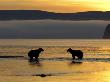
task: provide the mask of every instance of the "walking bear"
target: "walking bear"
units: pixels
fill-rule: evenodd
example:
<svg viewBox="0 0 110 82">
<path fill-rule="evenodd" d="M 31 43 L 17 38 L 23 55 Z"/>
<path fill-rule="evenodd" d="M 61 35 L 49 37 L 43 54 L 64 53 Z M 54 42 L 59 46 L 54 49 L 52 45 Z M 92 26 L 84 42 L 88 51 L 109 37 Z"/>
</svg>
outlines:
<svg viewBox="0 0 110 82">
<path fill-rule="evenodd" d="M 70 48 L 66 51 L 69 52 L 73 55 L 72 56 L 74 60 L 76 56 L 78 59 L 82 59 L 83 57 L 83 52 L 80 50 L 73 50 Z"/>
<path fill-rule="evenodd" d="M 39 54 L 43 51 L 45 51 L 41 48 L 34 50 L 30 50 L 28 53 L 28 57 L 30 58 L 30 62 L 34 60 L 32 59 L 35 58 L 35 60 L 38 60 Z"/>
</svg>

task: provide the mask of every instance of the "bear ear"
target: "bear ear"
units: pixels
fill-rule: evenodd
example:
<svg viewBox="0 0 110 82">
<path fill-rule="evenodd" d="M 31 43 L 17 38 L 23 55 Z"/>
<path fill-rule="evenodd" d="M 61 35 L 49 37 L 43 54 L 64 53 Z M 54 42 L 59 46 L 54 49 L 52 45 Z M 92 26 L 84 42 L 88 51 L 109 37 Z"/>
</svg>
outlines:
<svg viewBox="0 0 110 82">
<path fill-rule="evenodd" d="M 39 49 L 39 50 L 44 51 L 44 49 L 40 48 Z"/>
<path fill-rule="evenodd" d="M 72 50 L 70 47 L 68 50 Z"/>
<path fill-rule="evenodd" d="M 67 51 L 68 52 L 72 50 L 70 47 Z"/>
</svg>

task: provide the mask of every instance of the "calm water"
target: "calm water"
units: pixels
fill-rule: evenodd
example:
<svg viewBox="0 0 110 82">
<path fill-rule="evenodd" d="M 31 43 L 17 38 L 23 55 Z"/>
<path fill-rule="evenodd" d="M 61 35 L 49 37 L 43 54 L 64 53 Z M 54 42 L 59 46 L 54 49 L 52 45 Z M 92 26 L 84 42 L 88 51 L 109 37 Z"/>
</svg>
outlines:
<svg viewBox="0 0 110 82">
<path fill-rule="evenodd" d="M 47 58 L 64 57 L 69 58 L 72 56 L 70 55 L 65 51 L 69 48 L 75 49 L 79 49 L 83 51 L 84 53 L 84 57 L 87 58 L 109 58 L 110 56 L 110 40 L 96 39 L 1 39 L 0 42 L 0 56 L 6 55 L 9 56 L 22 56 L 27 57 L 27 54 L 29 50 L 34 49 L 41 47 L 45 50 L 43 53 L 41 53 L 40 57 L 43 58 Z"/>
<path fill-rule="evenodd" d="M 0 58 L 0 82 L 36 82 L 34 81 L 41 82 L 85 82 L 110 82 L 110 40 L 94 39 L 1 39 L 0 42 L 0 56 L 24 56 L 20 58 Z M 28 62 L 28 59 L 27 54 L 29 50 L 38 48 L 41 47 L 46 50 L 40 55 L 40 63 L 36 64 L 37 63 L 32 63 Z M 84 53 L 84 62 L 82 63 L 72 63 L 71 56 L 70 54 L 65 51 L 69 48 L 71 48 L 70 47 L 74 49 L 79 49 L 83 51 Z M 47 75 L 48 76 L 43 78 L 38 75 L 43 74 Z"/>
</svg>

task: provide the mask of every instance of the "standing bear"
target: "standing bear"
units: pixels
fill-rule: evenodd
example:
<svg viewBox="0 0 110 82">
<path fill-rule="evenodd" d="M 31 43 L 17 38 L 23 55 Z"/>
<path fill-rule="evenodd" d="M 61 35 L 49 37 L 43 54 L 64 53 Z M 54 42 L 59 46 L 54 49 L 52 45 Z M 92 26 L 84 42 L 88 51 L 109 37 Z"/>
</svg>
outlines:
<svg viewBox="0 0 110 82">
<path fill-rule="evenodd" d="M 34 50 L 30 50 L 28 53 L 28 57 L 30 58 L 30 62 L 34 60 L 32 59 L 35 58 L 35 60 L 38 60 L 39 54 L 44 51 L 42 48 L 41 48 Z"/>
<path fill-rule="evenodd" d="M 83 52 L 80 50 L 73 50 L 70 48 L 66 51 L 69 52 L 73 55 L 72 56 L 74 60 L 76 56 L 78 59 L 82 59 L 83 57 Z"/>
</svg>

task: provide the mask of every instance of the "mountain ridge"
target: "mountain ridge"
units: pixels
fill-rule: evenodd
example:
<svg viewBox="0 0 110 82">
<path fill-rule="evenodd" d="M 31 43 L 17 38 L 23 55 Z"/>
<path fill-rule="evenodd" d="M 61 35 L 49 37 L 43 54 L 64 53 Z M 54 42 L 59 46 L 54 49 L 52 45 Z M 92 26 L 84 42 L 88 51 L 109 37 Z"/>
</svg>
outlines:
<svg viewBox="0 0 110 82">
<path fill-rule="evenodd" d="M 62 20 L 110 20 L 110 11 L 104 11 L 106 12 L 100 11 L 90 11 L 84 12 L 70 13 L 57 13 L 45 11 L 39 10 L 0 10 L 0 20 L 34 20 L 47 19 Z"/>
</svg>

